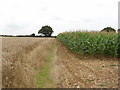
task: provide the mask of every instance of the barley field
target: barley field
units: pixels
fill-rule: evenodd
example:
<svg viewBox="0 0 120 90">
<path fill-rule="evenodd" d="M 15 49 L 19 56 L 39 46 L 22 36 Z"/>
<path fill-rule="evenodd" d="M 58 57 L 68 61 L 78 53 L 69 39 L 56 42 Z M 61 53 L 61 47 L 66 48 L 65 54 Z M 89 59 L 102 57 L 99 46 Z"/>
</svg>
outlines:
<svg viewBox="0 0 120 90">
<path fill-rule="evenodd" d="M 14 87 L 18 88 L 21 87 L 26 87 L 30 88 L 37 87 L 36 85 L 35 76 L 39 72 L 41 67 L 43 66 L 46 61 L 49 55 L 51 47 L 54 43 L 55 42 L 51 39 L 47 39 L 41 38 L 42 39 L 34 38 L 17 38 L 13 37 L 9 38 L 9 37 L 7 38 L 2 38 L 2 49 L 3 53 L 2 58 L 2 65 L 3 69 L 2 78 L 3 79 L 2 82 L 3 87 Z"/>
</svg>

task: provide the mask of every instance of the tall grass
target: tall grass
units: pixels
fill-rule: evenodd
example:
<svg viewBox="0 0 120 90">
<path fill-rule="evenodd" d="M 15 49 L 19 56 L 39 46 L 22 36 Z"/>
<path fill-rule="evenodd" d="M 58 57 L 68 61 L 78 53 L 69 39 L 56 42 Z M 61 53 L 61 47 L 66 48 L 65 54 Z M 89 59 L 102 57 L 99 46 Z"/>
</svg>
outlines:
<svg viewBox="0 0 120 90">
<path fill-rule="evenodd" d="M 117 52 L 118 44 L 117 39 L 118 41 L 118 37 L 117 33 L 113 33 L 101 32 L 64 32 L 66 33 L 62 33 L 57 36 L 57 39 L 61 41 L 64 44 L 70 49 L 75 51 L 80 54 L 96 55 L 100 55 L 107 56 L 117 57 Z"/>
</svg>

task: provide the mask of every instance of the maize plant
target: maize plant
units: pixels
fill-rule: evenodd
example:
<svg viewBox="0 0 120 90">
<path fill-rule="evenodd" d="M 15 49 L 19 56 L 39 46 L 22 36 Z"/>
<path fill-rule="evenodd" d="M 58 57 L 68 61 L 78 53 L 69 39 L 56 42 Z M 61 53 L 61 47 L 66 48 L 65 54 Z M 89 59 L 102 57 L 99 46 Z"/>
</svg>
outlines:
<svg viewBox="0 0 120 90">
<path fill-rule="evenodd" d="M 95 55 L 99 55 L 108 56 L 117 57 L 118 41 L 118 34 L 116 33 L 100 32 L 64 32 L 66 33 L 62 33 L 57 36 L 57 39 L 60 41 L 66 46 L 70 49 L 75 51 L 80 54 Z"/>
</svg>

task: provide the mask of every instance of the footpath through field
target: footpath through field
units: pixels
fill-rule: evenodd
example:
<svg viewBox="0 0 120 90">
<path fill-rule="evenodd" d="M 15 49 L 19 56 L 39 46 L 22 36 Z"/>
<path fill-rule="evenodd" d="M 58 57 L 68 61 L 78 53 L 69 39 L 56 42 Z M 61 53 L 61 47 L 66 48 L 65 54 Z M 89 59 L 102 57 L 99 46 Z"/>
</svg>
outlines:
<svg viewBox="0 0 120 90">
<path fill-rule="evenodd" d="M 3 38 L 3 49 L 2 47 L 3 55 L 2 63 L 3 65 L 3 82 L 2 80 L 3 86 L 1 87 L 26 88 L 37 88 L 35 87 L 42 88 L 117 88 L 118 82 L 118 67 L 117 65 L 118 63 L 116 59 L 107 58 L 101 57 L 102 58 L 97 58 L 86 56 L 81 56 L 74 53 L 68 50 L 65 46 L 55 39 L 53 38 Z"/>
</svg>

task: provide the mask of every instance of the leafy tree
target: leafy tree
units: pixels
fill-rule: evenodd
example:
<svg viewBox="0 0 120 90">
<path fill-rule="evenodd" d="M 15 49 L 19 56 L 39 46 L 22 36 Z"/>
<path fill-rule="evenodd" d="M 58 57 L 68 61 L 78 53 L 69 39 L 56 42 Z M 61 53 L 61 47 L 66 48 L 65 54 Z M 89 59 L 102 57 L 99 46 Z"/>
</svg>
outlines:
<svg viewBox="0 0 120 90">
<path fill-rule="evenodd" d="M 120 29 L 118 29 L 118 33 L 120 33 Z"/>
<path fill-rule="evenodd" d="M 100 31 L 111 32 L 116 32 L 116 30 L 115 29 L 110 27 L 107 27 L 102 30 Z"/>
<path fill-rule="evenodd" d="M 30 36 L 34 37 L 35 35 L 35 33 L 32 33 Z"/>
<path fill-rule="evenodd" d="M 43 26 L 38 32 L 38 34 L 43 34 L 48 37 L 50 37 L 53 32 L 52 28 L 50 26 L 46 25 L 47 26 Z"/>
</svg>

